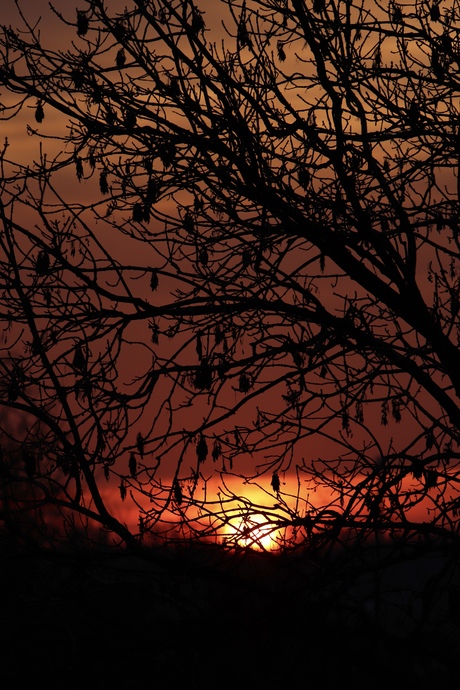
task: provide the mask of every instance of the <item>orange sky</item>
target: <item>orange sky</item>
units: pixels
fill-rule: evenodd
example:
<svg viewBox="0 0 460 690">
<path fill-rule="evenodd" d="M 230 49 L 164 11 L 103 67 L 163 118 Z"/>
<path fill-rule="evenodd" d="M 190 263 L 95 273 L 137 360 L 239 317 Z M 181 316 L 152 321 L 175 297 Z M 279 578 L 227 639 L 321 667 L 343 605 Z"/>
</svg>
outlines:
<svg viewBox="0 0 460 690">
<path fill-rule="evenodd" d="M 9 158 L 25 163 L 37 158 L 39 154 L 39 138 L 27 136 L 26 129 L 27 125 L 34 125 L 35 102 L 31 100 L 18 116 L 11 121 L 1 123 L 0 138 L 7 136 L 10 144 Z M 19 3 L 28 19 L 33 23 L 41 16 L 40 29 L 44 44 L 55 49 L 66 48 L 75 35 L 75 30 L 72 26 L 66 29 L 50 10 L 47 0 L 31 0 Z M 410 425 L 399 425 L 392 421 L 384 428 L 380 426 L 379 421 L 375 418 L 375 435 L 376 439 L 375 456 L 376 462 L 380 455 L 380 451 L 384 455 L 390 450 L 392 441 L 397 445 L 403 445 L 410 437 L 413 431 Z M 92 198 L 95 182 L 87 181 L 76 183 L 73 169 L 63 173 L 60 181 L 61 189 L 67 200 L 76 201 L 82 198 Z M 144 247 L 139 251 L 139 245 L 118 239 L 111 239 L 111 250 L 130 262 L 148 266 L 155 260 L 154 253 L 146 255 Z M 307 461 L 333 453 L 334 439 L 309 437 L 298 449 L 297 462 L 303 458 Z M 219 13 L 220 4 L 214 0 L 200 0 L 198 4 L 206 13 L 205 20 L 217 42 L 224 36 Z M 66 124 L 60 115 L 52 112 L 48 107 L 40 132 L 51 135 L 59 133 Z M 17 9 L 13 0 L 4 0 L 2 7 L 2 23 L 10 23 L 14 27 L 18 26 Z M 200 405 L 179 414 L 185 419 L 184 424 L 193 422 L 207 414 L 205 396 L 200 396 Z M 70 4 L 65 0 L 59 0 L 54 4 L 72 20 L 75 16 L 75 6 Z M 268 493 L 264 497 L 267 501 L 271 501 L 270 472 L 260 482 Z M 158 293 L 149 299 L 161 301 L 170 299 L 164 283 Z M 311 502 L 315 504 L 315 497 L 306 481 L 302 491 L 303 500 L 309 495 Z M 148 292 L 148 285 L 139 281 L 136 285 L 140 295 L 145 296 Z M 99 236 L 108 243 L 110 229 L 99 228 Z M 59 145 L 48 141 L 46 145 L 50 153 L 59 150 Z M 331 426 L 330 434 L 337 434 L 340 429 L 340 420 Z M 118 6 L 122 12 L 126 2 L 110 2 L 110 9 Z M 121 509 L 127 513 L 136 509 L 128 507 L 128 500 Z M 322 503 L 327 498 L 315 496 Z M 126 470 L 120 467 L 119 473 L 124 474 Z M 355 439 L 358 445 L 359 433 Z M 248 494 L 255 491 L 248 488 Z M 247 417 L 247 411 L 242 414 Z M 245 467 L 241 464 L 242 472 Z"/>
</svg>

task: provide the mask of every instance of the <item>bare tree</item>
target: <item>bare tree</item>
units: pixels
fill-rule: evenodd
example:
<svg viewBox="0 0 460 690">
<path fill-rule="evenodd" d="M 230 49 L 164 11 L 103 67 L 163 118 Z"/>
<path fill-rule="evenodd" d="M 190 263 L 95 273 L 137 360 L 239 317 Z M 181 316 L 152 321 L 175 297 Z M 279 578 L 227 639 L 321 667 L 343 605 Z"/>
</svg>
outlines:
<svg viewBox="0 0 460 690">
<path fill-rule="evenodd" d="M 98 0 L 82 1 L 77 11 L 62 2 L 48 10 L 62 21 L 63 45 L 48 43 L 17 2 L 17 25 L 0 29 L 2 118 L 8 126 L 25 123 L 33 158 L 17 154 L 11 134 L 2 151 L 1 225 L 2 405 L 21 420 L 20 431 L 9 421 L 3 425 L 2 483 L 9 488 L 3 514 L 40 509 L 69 525 L 77 514 L 89 531 L 96 524 L 134 547 L 150 534 L 169 539 L 194 537 L 260 545 L 269 533 L 281 544 L 320 545 L 348 536 L 433 534 L 454 538 L 457 532 L 460 415 L 458 170 L 460 145 L 458 2 L 415 1 L 407 4 L 336 0 L 253 0 L 218 3 L 223 22 L 203 2 L 136 0 L 123 10 Z M 260 501 L 236 487 L 238 478 L 260 491 Z M 122 516 L 129 501 L 139 520 L 135 526 Z M 117 503 L 105 487 L 116 486 L 121 500 Z M 27 485 L 30 503 L 14 492 Z"/>
</svg>

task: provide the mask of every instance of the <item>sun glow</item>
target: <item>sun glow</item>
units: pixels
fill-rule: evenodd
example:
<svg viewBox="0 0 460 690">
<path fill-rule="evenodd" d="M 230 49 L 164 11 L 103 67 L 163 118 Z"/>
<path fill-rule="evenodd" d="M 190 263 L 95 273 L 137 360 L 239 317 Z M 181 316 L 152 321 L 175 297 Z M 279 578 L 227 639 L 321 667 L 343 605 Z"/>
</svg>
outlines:
<svg viewBox="0 0 460 690">
<path fill-rule="evenodd" d="M 262 551 L 270 551 L 279 548 L 280 530 L 273 527 L 267 517 L 258 513 L 245 516 L 230 519 L 227 525 L 225 540 L 227 543 Z"/>
</svg>

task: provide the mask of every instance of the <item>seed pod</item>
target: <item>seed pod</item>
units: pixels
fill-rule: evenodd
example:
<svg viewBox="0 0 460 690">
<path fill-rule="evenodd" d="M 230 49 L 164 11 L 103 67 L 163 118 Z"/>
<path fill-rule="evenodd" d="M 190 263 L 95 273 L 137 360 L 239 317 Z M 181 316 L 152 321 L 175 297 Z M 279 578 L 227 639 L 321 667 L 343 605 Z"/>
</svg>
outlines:
<svg viewBox="0 0 460 690">
<path fill-rule="evenodd" d="M 136 203 L 135 205 L 134 203 L 132 217 L 133 222 L 139 223 L 143 222 L 144 218 L 144 209 L 142 204 L 138 203 Z"/>
<path fill-rule="evenodd" d="M 83 352 L 83 349 L 81 343 L 76 345 L 72 364 L 73 364 L 73 367 L 81 371 L 83 371 L 86 367 L 86 358 Z"/>
<path fill-rule="evenodd" d="M 137 121 L 136 115 L 134 111 L 131 109 L 127 109 L 124 114 L 124 123 L 127 128 L 127 129 L 132 130 L 136 127 Z"/>
<path fill-rule="evenodd" d="M 392 400 L 392 415 L 394 419 L 398 424 L 401 420 L 400 402 L 397 400 Z"/>
<path fill-rule="evenodd" d="M 35 112 L 35 119 L 37 123 L 41 123 L 43 121 L 44 117 L 44 112 L 42 104 L 39 100 L 37 104 Z"/>
<path fill-rule="evenodd" d="M 139 533 L 141 537 L 144 535 L 145 531 L 145 522 L 143 516 L 140 515 L 139 518 Z"/>
<path fill-rule="evenodd" d="M 185 230 L 189 233 L 193 234 L 195 230 L 195 223 L 194 218 L 191 212 L 187 211 L 183 219 L 183 226 Z"/>
<path fill-rule="evenodd" d="M 119 486 L 120 496 L 122 501 L 124 501 L 125 500 L 127 491 L 126 490 L 125 480 L 123 476 L 121 479 L 121 482 Z"/>
<path fill-rule="evenodd" d="M 271 484 L 271 486 L 274 492 L 278 494 L 280 490 L 280 481 L 278 473 L 275 470 L 272 475 Z"/>
<path fill-rule="evenodd" d="M 74 69 L 71 73 L 71 77 L 74 83 L 75 88 L 79 90 L 80 89 L 84 86 L 85 78 L 85 74 L 83 70 L 79 69 Z"/>
<path fill-rule="evenodd" d="M 424 471 L 425 486 L 427 489 L 434 488 L 437 484 L 438 478 L 438 474 L 436 470 L 429 469 Z"/>
<path fill-rule="evenodd" d="M 43 276 L 49 274 L 50 263 L 49 254 L 45 250 L 41 250 L 38 255 L 36 261 L 35 268 L 38 275 Z"/>
<path fill-rule="evenodd" d="M 130 473 L 133 478 L 136 476 L 137 472 L 137 463 L 136 458 L 134 452 L 131 452 L 129 459 L 129 469 Z"/>
<path fill-rule="evenodd" d="M 403 21 L 403 14 L 401 9 L 398 5 L 394 5 L 393 9 L 392 20 L 395 24 L 401 24 Z"/>
<path fill-rule="evenodd" d="M 383 401 L 381 407 L 381 425 L 385 427 L 388 423 L 388 403 L 387 401 Z"/>
<path fill-rule="evenodd" d="M 76 170 L 76 174 L 79 181 L 83 178 L 84 174 L 83 170 L 83 166 L 82 159 L 78 156 L 77 155 L 75 160 Z"/>
<path fill-rule="evenodd" d="M 206 459 L 208 454 L 208 448 L 207 444 L 206 439 L 202 434 L 196 448 L 197 457 L 199 464 L 203 463 Z"/>
<path fill-rule="evenodd" d="M 212 369 L 209 364 L 205 357 L 201 362 L 196 372 L 194 379 L 194 386 L 199 390 L 208 390 L 211 388 L 213 380 L 212 375 Z"/>
<path fill-rule="evenodd" d="M 218 345 L 224 340 L 224 335 L 221 329 L 219 324 L 218 323 L 215 327 L 215 344 Z"/>
<path fill-rule="evenodd" d="M 213 444 L 212 457 L 213 461 L 216 462 L 219 458 L 221 455 L 221 451 L 222 451 L 220 442 L 216 439 Z"/>
<path fill-rule="evenodd" d="M 423 473 L 423 468 L 422 464 L 418 459 L 414 459 L 411 464 L 411 470 L 414 477 L 414 478 L 419 479 L 422 477 Z"/>
<path fill-rule="evenodd" d="M 109 190 L 107 180 L 107 172 L 103 170 L 100 174 L 99 179 L 99 186 L 101 193 L 105 195 L 108 194 Z"/>
<path fill-rule="evenodd" d="M 174 497 L 177 504 L 179 505 L 182 503 L 183 499 L 183 495 L 181 487 L 179 482 L 176 479 L 174 486 Z"/>
<path fill-rule="evenodd" d="M 202 344 L 201 335 L 199 332 L 196 337 L 196 352 L 199 360 L 201 361 L 203 358 L 203 348 Z"/>
<path fill-rule="evenodd" d="M 156 270 L 152 268 L 151 272 L 150 283 L 150 287 L 152 291 L 156 291 L 158 287 L 159 283 L 158 274 Z"/>
<path fill-rule="evenodd" d="M 433 2 L 433 3 L 430 9 L 430 17 L 431 21 L 439 21 L 441 17 L 439 6 L 439 2 Z"/>
<path fill-rule="evenodd" d="M 122 69 L 126 62 L 126 54 L 123 48 L 122 48 L 117 52 L 116 59 L 116 65 L 118 69 Z"/>
<path fill-rule="evenodd" d="M 284 45 L 282 41 L 278 41 L 277 44 L 277 51 L 278 57 L 281 62 L 284 62 L 286 59 L 286 54 L 284 50 Z"/>
<path fill-rule="evenodd" d="M 89 21 L 87 16 L 85 12 L 77 9 L 77 35 L 81 37 L 85 36 L 89 29 Z"/>
<path fill-rule="evenodd" d="M 194 6 L 192 8 L 192 15 L 191 28 L 194 33 L 198 34 L 203 31 L 205 27 L 205 23 L 202 16 L 201 12 Z"/>
<path fill-rule="evenodd" d="M 208 253 L 206 248 L 204 246 L 200 251 L 198 255 L 198 261 L 201 265 L 205 267 L 208 265 L 209 259 Z"/>
<path fill-rule="evenodd" d="M 127 34 L 127 30 L 122 20 L 118 20 L 113 26 L 112 30 L 113 34 L 117 41 L 121 42 L 122 41 L 126 39 Z"/>
<path fill-rule="evenodd" d="M 243 373 L 240 375 L 239 382 L 239 391 L 243 393 L 247 393 L 250 390 L 251 386 L 251 380 L 250 378 L 247 374 Z"/>
<path fill-rule="evenodd" d="M 144 454 L 145 442 L 141 433 L 139 432 L 137 435 L 136 439 L 136 443 L 137 449 L 141 458 L 143 458 Z"/>
</svg>

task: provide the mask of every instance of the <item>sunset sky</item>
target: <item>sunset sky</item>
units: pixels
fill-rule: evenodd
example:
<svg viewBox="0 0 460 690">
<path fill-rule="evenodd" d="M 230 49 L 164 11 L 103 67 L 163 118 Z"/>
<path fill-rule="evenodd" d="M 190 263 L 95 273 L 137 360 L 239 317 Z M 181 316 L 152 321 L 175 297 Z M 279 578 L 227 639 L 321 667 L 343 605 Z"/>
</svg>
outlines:
<svg viewBox="0 0 460 690">
<path fill-rule="evenodd" d="M 172 323 L 175 304 L 180 305 L 183 294 L 188 290 L 187 299 L 195 299 L 191 286 L 199 273 L 202 281 L 196 294 L 212 296 L 226 281 L 207 284 L 206 272 L 200 274 L 199 262 L 227 267 L 229 277 L 234 275 L 234 281 L 229 281 L 226 289 L 230 298 L 238 298 L 238 289 L 256 299 L 263 293 L 267 303 L 278 301 L 297 307 L 310 291 L 311 299 L 307 306 L 317 301 L 337 319 L 344 318 L 349 308 L 368 303 L 367 290 L 346 278 L 343 268 L 334 263 L 334 247 L 327 256 L 325 273 L 320 267 L 321 260 L 301 234 L 293 241 L 281 220 L 290 216 L 282 207 L 282 185 L 288 176 L 287 192 L 292 192 L 299 207 L 296 219 L 303 216 L 307 223 L 314 216 L 320 226 L 324 219 L 321 214 L 335 214 L 341 200 L 337 192 L 337 203 L 330 201 L 335 182 L 330 170 L 335 157 L 323 164 L 322 155 L 305 144 L 305 152 L 300 151 L 300 140 L 282 132 L 281 122 L 276 121 L 273 128 L 280 140 L 268 154 L 272 133 L 269 126 L 257 124 L 260 141 L 260 157 L 265 156 L 281 181 L 278 192 L 280 196 L 279 218 L 274 218 L 271 231 L 281 230 L 274 259 L 264 257 L 266 269 L 263 282 L 255 277 L 255 260 L 256 234 L 245 235 L 244 218 L 248 220 L 248 227 L 258 227 L 257 204 L 242 206 L 234 237 L 218 216 L 224 206 L 216 211 L 209 201 L 209 217 L 223 233 L 222 243 L 214 239 L 211 220 L 209 225 L 203 220 L 196 238 L 196 249 L 186 233 L 187 208 L 192 210 L 193 188 L 171 192 L 163 197 L 158 205 L 157 215 L 146 220 L 144 230 L 137 228 L 130 215 L 133 209 L 128 205 L 116 209 L 114 220 L 110 216 L 114 196 L 123 204 L 120 181 L 114 172 L 132 154 L 132 160 L 146 155 L 137 139 L 131 151 L 128 145 L 122 156 L 117 149 L 109 152 L 110 144 L 100 155 L 94 173 L 90 171 L 88 149 L 83 148 L 77 153 L 83 155 L 82 174 L 76 174 L 74 158 L 77 154 L 73 138 L 69 143 L 64 141 L 71 131 L 78 132 L 78 123 L 65 113 L 67 96 L 70 112 L 86 108 L 84 97 L 79 94 L 73 101 L 68 93 L 55 94 L 62 113 L 45 101 L 43 105 L 43 117 L 37 119 L 37 107 L 41 102 L 34 96 L 25 100 L 16 111 L 13 106 L 21 101 L 21 97 L 2 88 L 0 92 L 2 103 L 14 117 L 0 122 L 0 139 L 8 138 L 7 160 L 14 162 L 5 163 L 5 171 L 11 175 L 15 163 L 33 168 L 45 153 L 48 161 L 59 163 L 67 158 L 72 161 L 53 174 L 54 189 L 43 194 L 45 202 L 55 204 L 53 220 L 58 218 L 61 202 L 73 210 L 75 226 L 85 228 L 101 257 L 107 254 L 107 303 L 101 297 L 101 304 L 120 311 L 120 319 L 128 314 L 131 321 L 126 330 L 126 341 L 118 354 L 116 386 L 131 391 L 135 383 L 141 381 L 153 360 L 163 372 L 176 366 L 180 369 L 203 360 L 202 348 L 215 348 L 215 361 L 225 365 L 225 353 L 212 343 L 213 313 L 208 314 L 209 328 L 205 317 L 197 317 L 195 328 L 176 333 L 168 340 L 162 333 L 157 349 L 147 342 L 155 326 L 145 318 L 137 318 L 136 314 L 147 305 L 161 318 L 161 308 L 170 316 L 163 318 L 163 326 Z M 154 479 L 155 487 L 164 500 L 163 482 L 174 480 L 185 494 L 193 485 L 201 432 L 191 441 L 192 430 L 202 427 L 209 446 L 209 455 L 201 470 L 198 487 L 203 497 L 213 496 L 216 501 L 226 493 L 222 475 L 229 473 L 228 486 L 245 499 L 258 502 L 271 510 L 279 510 L 282 517 L 288 519 L 296 510 L 304 513 L 312 506 L 333 504 L 335 510 L 338 505 L 337 494 L 329 493 L 328 478 L 333 476 L 333 470 L 324 471 L 325 486 L 311 480 L 305 469 L 320 460 L 340 459 L 345 463 L 355 462 L 358 457 L 364 464 L 360 471 L 350 476 L 350 493 L 366 474 L 377 472 L 386 455 L 399 463 L 398 452 L 409 458 L 429 449 L 424 436 L 424 424 L 431 423 L 435 427 L 439 417 L 438 406 L 432 404 L 425 392 L 420 393 L 418 412 L 405 417 L 401 424 L 397 399 L 392 407 L 386 405 L 386 381 L 394 380 L 390 365 L 379 379 L 376 392 L 372 392 L 367 400 L 365 424 L 361 419 L 359 397 L 354 398 L 346 387 L 339 390 L 336 381 L 348 381 L 350 361 L 353 369 L 350 386 L 355 385 L 363 357 L 359 352 L 345 362 L 348 353 L 343 345 L 343 364 L 341 360 L 341 340 L 337 340 L 331 359 L 338 372 L 336 380 L 324 378 L 313 369 L 306 389 L 300 392 L 291 385 L 296 370 L 288 349 L 283 358 L 274 356 L 267 368 L 249 367 L 250 353 L 259 355 L 266 342 L 285 347 L 287 328 L 280 315 L 267 312 L 266 318 L 247 326 L 245 337 L 240 337 L 237 325 L 230 332 L 236 342 L 235 349 L 241 363 L 241 372 L 219 384 L 221 397 L 217 403 L 213 403 L 205 385 L 190 401 L 185 393 L 178 393 L 170 378 L 161 377 L 149 404 L 132 412 L 129 423 L 131 427 L 116 449 L 116 465 L 106 465 L 112 474 L 108 484 L 104 483 L 102 465 L 97 472 L 102 494 L 125 522 L 136 525 L 140 507 L 121 495 L 125 489 L 136 491 L 128 467 L 130 453 L 138 453 L 139 466 L 144 473 L 138 503 L 143 509 L 149 501 L 157 506 L 149 488 L 150 468 L 161 461 L 161 467 Z M 301 112 L 309 128 L 313 120 L 324 139 L 314 140 L 328 150 L 328 128 L 332 130 L 336 124 L 327 92 L 322 95 L 319 82 L 310 83 L 313 62 L 312 53 L 306 45 L 276 43 L 273 38 L 272 55 L 277 56 L 277 74 L 284 74 L 275 102 L 279 111 L 285 106 L 287 132 Z M 62 12 L 64 23 L 50 10 L 48 2 L 18 2 L 25 19 L 40 38 L 42 46 L 49 51 L 56 51 L 56 61 L 63 52 L 85 46 L 83 38 L 77 36 L 74 25 L 77 8 L 62 0 L 55 2 L 56 12 Z M 277 435 L 267 436 L 254 453 L 241 451 L 231 468 L 231 451 L 215 464 L 208 458 L 219 433 L 230 450 L 239 444 L 238 431 L 246 426 L 256 435 L 257 430 L 251 419 L 259 420 L 260 408 L 273 422 L 285 401 L 300 393 L 309 397 L 298 425 L 291 410 L 284 413 L 289 416 L 289 432 L 281 425 Z M 403 174 L 393 157 L 405 150 L 410 151 L 410 143 L 403 142 L 399 148 L 393 148 L 391 139 L 379 138 L 385 120 L 383 106 L 373 118 L 372 90 L 361 96 L 366 117 L 361 117 L 351 101 L 345 112 L 346 130 L 350 136 L 349 149 L 359 138 L 362 127 L 375 135 L 374 159 L 375 167 L 385 164 L 395 178 Z M 192 155 L 193 129 L 187 119 L 187 110 L 162 104 L 159 118 L 166 143 L 181 126 L 187 133 L 187 146 L 183 146 L 178 168 L 182 180 L 199 157 Z M 198 5 L 203 14 L 207 30 L 206 38 L 217 56 L 222 49 L 222 41 L 234 46 L 236 29 L 232 28 L 233 38 L 229 38 L 224 25 L 231 26 L 231 19 L 224 5 L 213 0 L 200 0 Z M 108 78 L 129 93 L 134 84 L 139 90 L 142 83 L 139 67 L 128 67 L 118 70 L 112 65 L 117 46 L 112 46 L 99 59 L 104 71 L 109 64 Z M 377 183 L 367 181 L 364 160 L 356 161 L 362 153 L 358 146 L 353 163 L 356 175 L 362 173 L 363 192 L 351 205 L 350 217 L 358 206 L 376 208 L 385 195 Z M 433 286 L 427 273 L 433 253 L 432 244 L 423 245 L 417 256 L 417 288 L 428 303 L 432 300 Z M 225 123 L 221 124 L 223 117 L 211 123 L 211 132 L 220 122 L 223 129 L 222 140 L 228 137 L 228 157 L 220 162 L 214 150 L 211 168 L 220 175 L 226 166 L 233 175 L 231 167 L 242 140 L 240 132 L 225 133 Z M 456 182 L 449 167 L 440 168 L 436 172 L 436 188 L 426 205 L 441 205 L 453 195 Z M 393 278 L 379 253 L 381 245 L 377 244 L 375 252 L 366 256 L 362 247 L 349 252 L 356 264 L 356 257 L 391 285 Z M 295 324 L 290 332 L 298 347 L 309 337 L 321 343 L 323 330 L 306 320 Z M 3 4 L 2 24 L 11 25 L 21 37 L 25 27 L 15 2 L 7 0 Z M 27 227 L 41 228 L 36 212 L 20 195 L 16 202 L 16 218 Z M 298 172 L 297 152 L 302 154 L 315 171 L 313 181 L 305 183 L 310 199 L 297 178 Z M 417 194 L 423 200 L 425 180 L 423 171 L 418 179 L 413 179 L 409 212 L 417 214 Z M 376 310 L 371 320 L 379 337 L 392 332 L 385 322 L 386 312 L 379 313 L 378 300 L 370 306 Z M 418 395 L 417 386 L 402 375 L 396 384 L 401 400 Z M 398 46 L 397 34 L 388 30 L 388 37 L 382 40 L 384 61 L 390 60 Z M 277 459 L 288 433 L 299 436 L 294 449 L 277 464 Z M 104 351 L 104 338 L 109 339 L 109 331 L 104 336 L 97 334 L 92 342 L 91 355 L 95 361 Z M 376 41 L 370 30 L 364 61 L 375 62 Z M 278 472 L 285 503 L 281 505 L 272 484 L 274 471 Z M 162 160 L 154 171 L 159 179 L 169 179 L 169 163 Z M 449 108 L 442 101 L 436 106 L 426 102 L 441 119 L 449 117 Z M 66 348 L 75 348 L 77 331 L 61 335 Z M 238 94 L 240 110 L 249 118 L 251 114 L 251 102 Z M 405 488 L 420 487 L 419 479 L 406 472 L 403 483 Z M 152 290 L 148 279 L 152 270 L 158 271 L 160 278 L 158 289 Z M 183 221 L 185 225 L 171 242 L 168 227 Z M 148 94 L 133 90 L 132 97 L 138 105 L 148 101 Z M 407 343 L 415 348 L 418 340 L 409 327 L 404 334 Z M 145 460 L 136 443 L 139 434 L 147 439 Z M 123 12 L 125 2 L 110 2 L 110 12 Z M 216 104 L 225 103 L 225 91 L 219 83 Z M 263 392 L 258 396 L 252 393 L 252 375 Z M 450 241 L 440 236 L 437 249 L 447 249 Z M 101 192 L 101 174 L 106 175 L 110 188 Z M 412 56 L 423 62 L 424 52 L 417 46 Z M 246 249 L 241 258 L 246 263 L 240 271 L 237 265 L 241 247 Z M 118 265 L 123 265 L 124 286 L 117 276 Z M 169 433 L 169 448 L 161 447 L 161 439 Z M 351 432 L 348 425 L 348 413 L 356 415 Z M 152 125 L 145 114 L 140 120 L 143 128 Z M 403 255 L 407 248 L 402 239 L 397 249 Z M 316 355 L 313 346 L 306 351 L 313 362 Z M 62 380 L 70 380 L 71 376 L 63 367 Z M 376 4 L 371 4 L 377 16 L 384 16 Z M 144 171 L 137 179 L 144 185 L 146 176 Z M 204 261 L 203 247 L 212 249 Z M 237 213 L 232 219 L 230 214 L 226 222 L 230 228 Z M 246 477 L 254 480 L 251 487 L 244 483 Z M 277 375 L 281 378 L 277 385 L 270 385 Z M 436 372 L 435 380 L 440 381 L 444 373 Z M 235 243 L 235 255 L 231 256 L 231 242 Z M 388 105 L 388 117 L 396 117 Z M 42 88 L 47 100 L 48 95 L 46 83 Z M 103 102 L 98 106 L 101 113 L 107 104 Z M 167 400 L 172 389 L 177 397 Z M 358 42 L 358 31 L 354 29 L 354 41 Z M 303 80 L 310 86 L 303 93 Z M 180 516 L 180 508 L 176 507 L 175 519 Z M 115 336 L 110 347 L 117 349 Z M 395 274 L 401 267 L 396 260 Z M 242 185 L 240 195 L 244 199 L 244 185 Z M 258 257 L 269 250 L 265 246 Z M 323 209 L 322 193 L 327 202 Z M 398 95 L 397 104 L 405 100 Z M 234 406 L 236 415 L 228 413 Z M 245 380 L 246 370 L 252 374 Z M 232 181 L 239 180 L 239 171 Z M 292 88 L 293 74 L 297 80 Z M 286 381 L 282 377 L 282 372 L 286 372 Z M 226 192 L 222 182 L 221 193 Z M 269 208 L 271 200 L 265 197 Z M 133 295 L 131 304 L 127 295 Z M 359 222 L 349 227 L 359 227 Z M 31 260 L 36 261 L 36 251 Z M 247 401 L 241 394 L 248 394 Z M 299 206 L 305 201 L 305 209 Z M 97 109 L 93 103 L 89 108 Z"/>
</svg>

